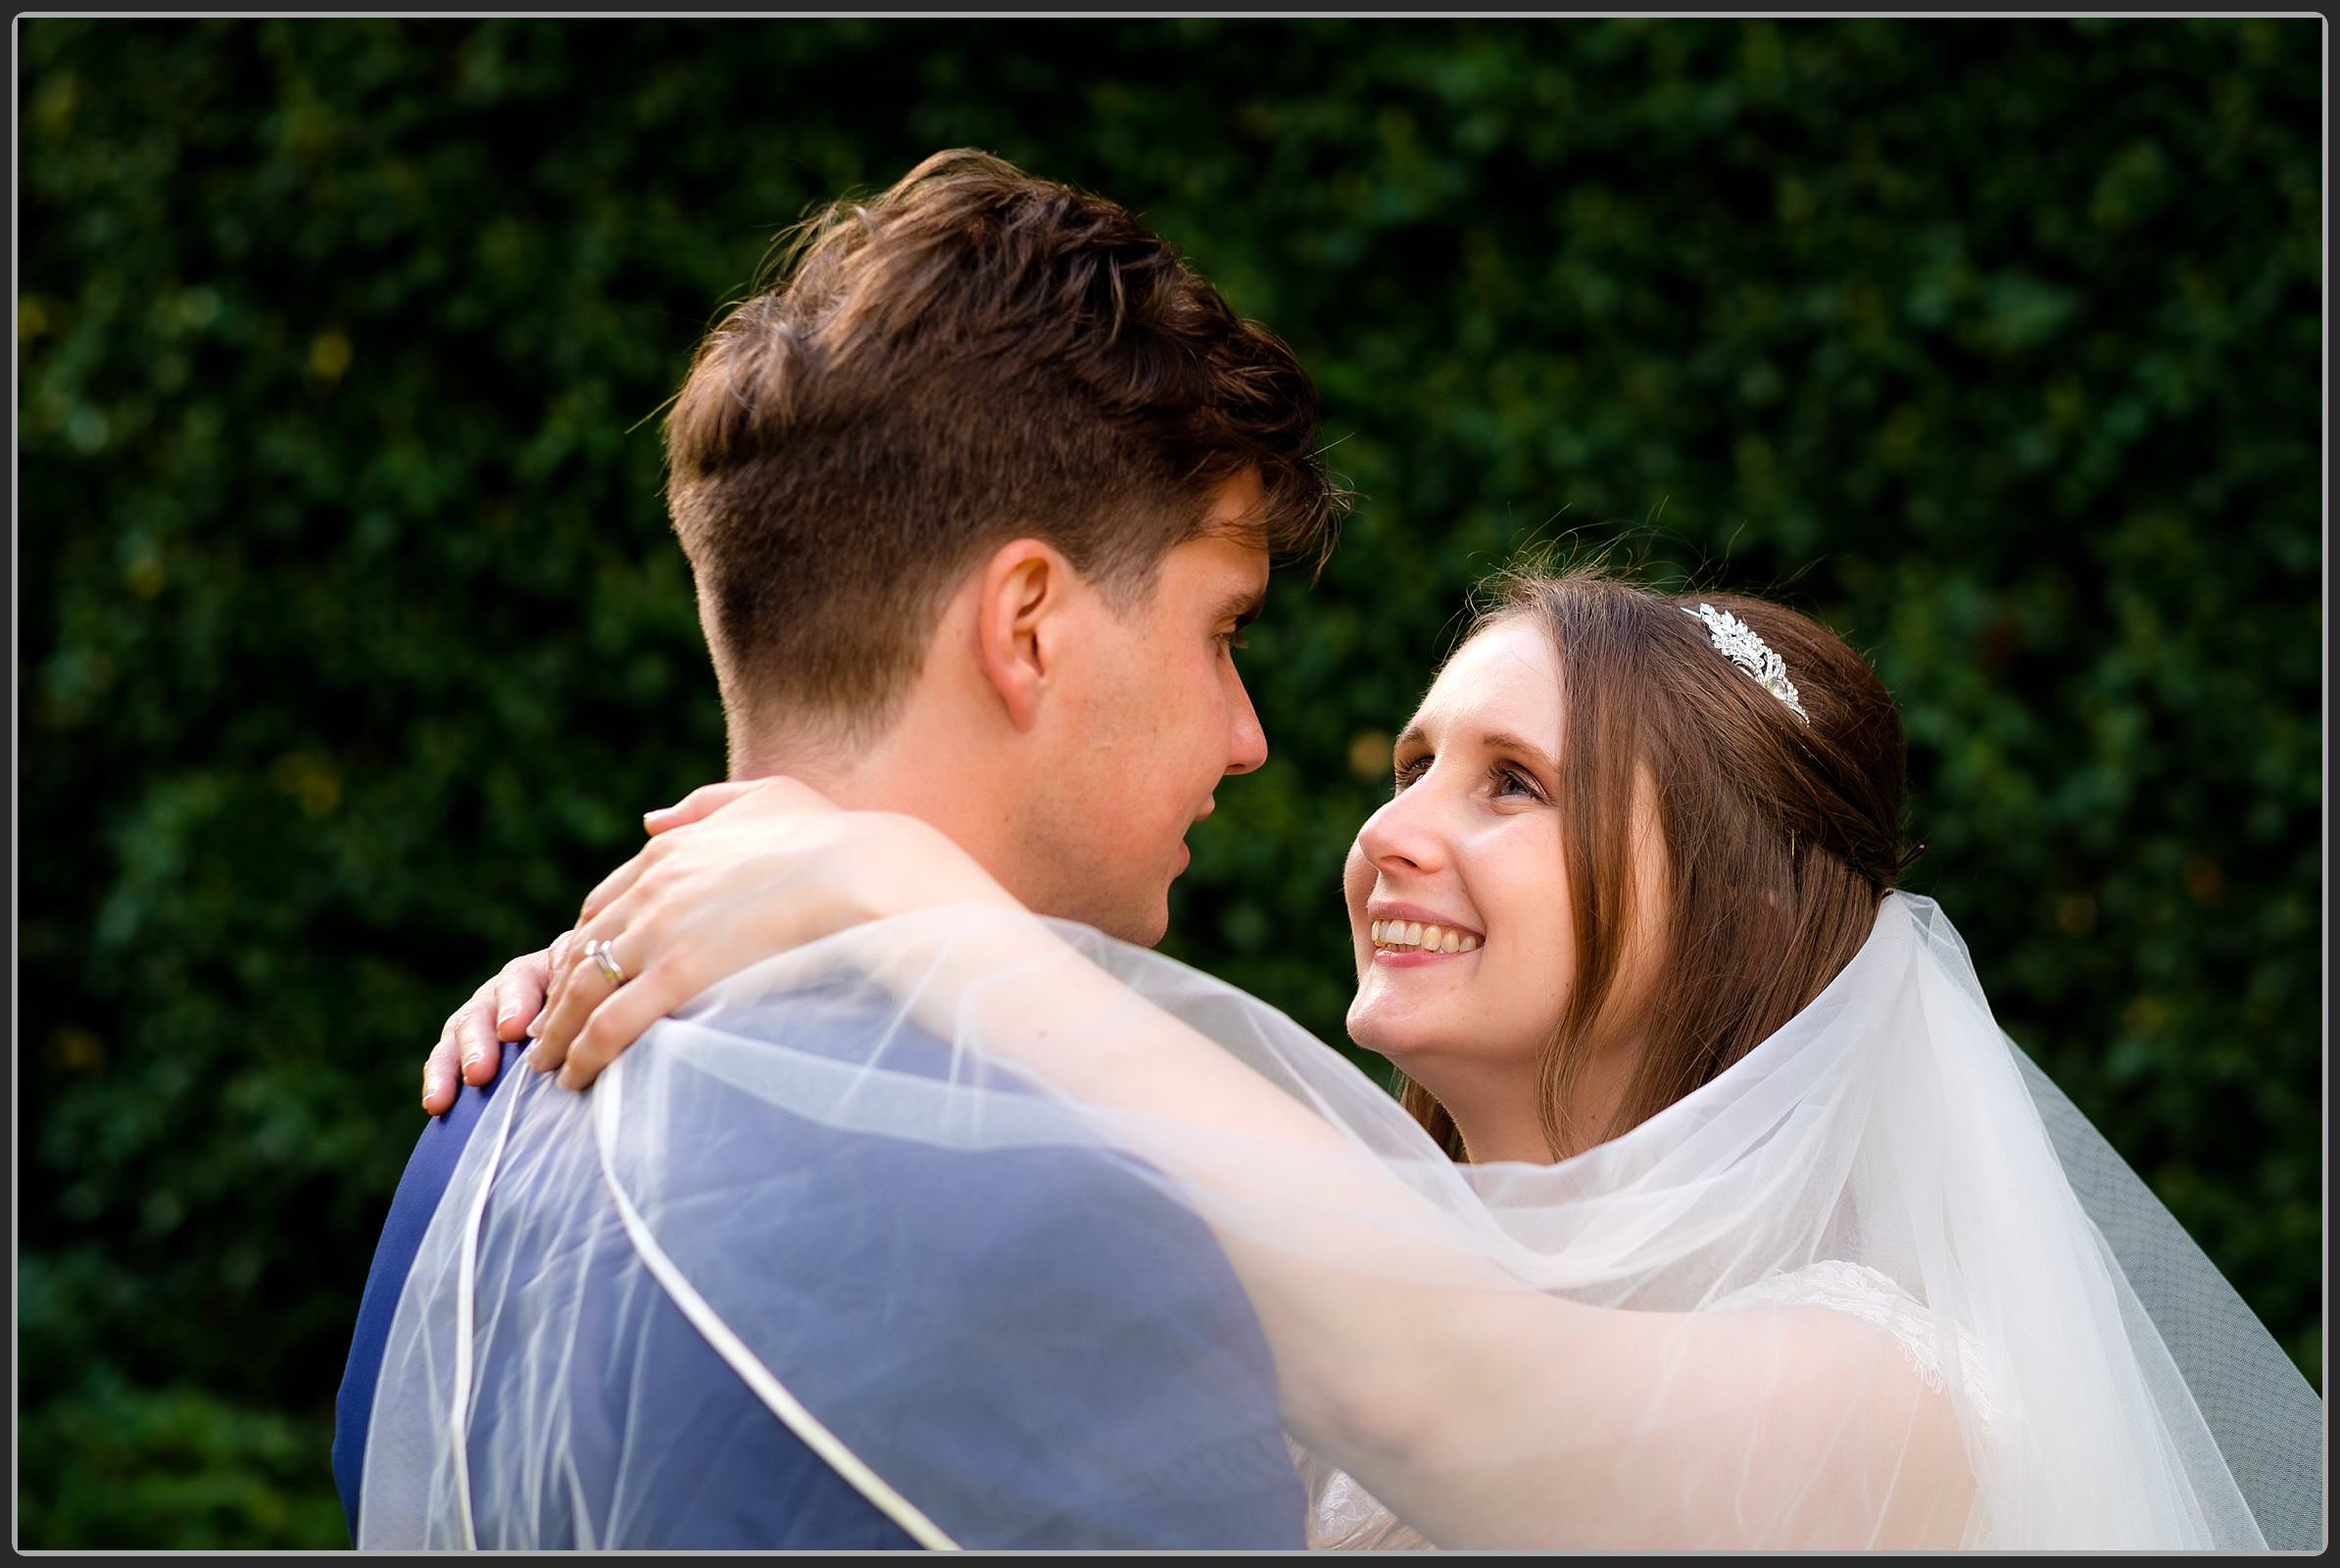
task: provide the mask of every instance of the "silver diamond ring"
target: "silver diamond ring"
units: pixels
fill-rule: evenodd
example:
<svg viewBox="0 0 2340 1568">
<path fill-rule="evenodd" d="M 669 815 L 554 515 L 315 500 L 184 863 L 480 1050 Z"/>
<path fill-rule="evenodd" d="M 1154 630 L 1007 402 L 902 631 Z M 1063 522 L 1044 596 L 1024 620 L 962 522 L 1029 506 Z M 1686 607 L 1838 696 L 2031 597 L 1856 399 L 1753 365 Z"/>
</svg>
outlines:
<svg viewBox="0 0 2340 1568">
<path fill-rule="evenodd" d="M 626 977 L 624 972 L 613 956 L 611 941 L 605 939 L 600 939 L 587 942 L 586 955 L 593 958 L 613 986 L 624 984 Z"/>
</svg>

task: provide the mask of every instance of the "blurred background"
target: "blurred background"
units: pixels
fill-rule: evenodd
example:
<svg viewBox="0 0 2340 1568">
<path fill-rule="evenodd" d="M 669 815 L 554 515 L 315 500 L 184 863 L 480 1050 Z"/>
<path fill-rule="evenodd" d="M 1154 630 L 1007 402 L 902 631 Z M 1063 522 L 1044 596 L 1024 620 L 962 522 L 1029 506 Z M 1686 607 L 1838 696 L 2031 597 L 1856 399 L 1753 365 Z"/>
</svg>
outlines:
<svg viewBox="0 0 2340 1568">
<path fill-rule="evenodd" d="M 1904 708 L 1912 743 L 1914 873 L 1963 930 L 2001 1018 L 2150 1182 L 2321 1386 L 2320 25 L 2314 21 L 1891 22 L 20 22 L 20 1543 L 26 1547 L 330 1547 L 347 1543 L 327 1465 L 332 1404 L 377 1226 L 416 1131 L 418 1068 L 445 1015 L 511 955 L 540 946 L 639 839 L 638 814 L 724 772 L 720 717 L 683 564 L 661 510 L 658 411 L 702 333 L 806 205 L 970 143 L 1135 208 L 1316 373 L 1333 462 L 1364 498 L 1321 582 L 1286 581 L 1243 657 L 1274 753 L 1196 832 L 1169 947 L 1338 1040 L 1349 986 L 1338 870 L 1353 830 L 1388 789 L 1388 745 L 1452 639 L 1469 585 L 1530 545 L 1632 540 L 1655 569 L 1784 597 L 1867 652 Z"/>
</svg>

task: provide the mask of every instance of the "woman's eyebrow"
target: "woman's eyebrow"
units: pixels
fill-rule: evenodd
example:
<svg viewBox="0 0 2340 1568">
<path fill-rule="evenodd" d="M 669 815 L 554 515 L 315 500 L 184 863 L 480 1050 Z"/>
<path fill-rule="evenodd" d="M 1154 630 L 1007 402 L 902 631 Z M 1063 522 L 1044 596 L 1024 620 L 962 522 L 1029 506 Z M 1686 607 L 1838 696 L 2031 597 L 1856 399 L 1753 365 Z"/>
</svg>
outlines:
<svg viewBox="0 0 2340 1568">
<path fill-rule="evenodd" d="M 1484 749 L 1514 753 L 1540 766 L 1556 778 L 1559 772 L 1556 761 L 1546 751 L 1510 732 L 1489 730 L 1478 732 L 1476 739 Z M 1393 753 L 1429 745 L 1429 735 L 1424 725 L 1417 721 L 1408 724 L 1392 745 Z"/>
<path fill-rule="evenodd" d="M 1480 734 L 1481 744 L 1488 749 L 1515 753 L 1543 768 L 1546 772 L 1556 777 L 1559 771 L 1556 760 L 1549 753 L 1516 735 L 1501 731 L 1487 731 Z"/>
</svg>

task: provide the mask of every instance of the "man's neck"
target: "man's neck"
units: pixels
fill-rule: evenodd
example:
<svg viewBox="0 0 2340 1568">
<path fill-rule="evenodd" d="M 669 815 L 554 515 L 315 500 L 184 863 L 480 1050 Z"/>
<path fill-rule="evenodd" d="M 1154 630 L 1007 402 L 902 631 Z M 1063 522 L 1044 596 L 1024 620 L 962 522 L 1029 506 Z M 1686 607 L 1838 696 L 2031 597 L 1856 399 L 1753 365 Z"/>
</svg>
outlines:
<svg viewBox="0 0 2340 1568">
<path fill-rule="evenodd" d="M 809 785 L 847 809 L 890 811 L 916 817 L 941 830 L 1011 892 L 1032 902 L 1017 873 L 1010 848 L 1011 803 L 1003 798 L 997 779 L 1005 769 L 984 767 L 979 760 L 980 745 L 964 734 L 935 733 L 931 725 L 906 721 L 875 739 L 853 747 L 811 734 L 768 727 L 732 735 L 730 769 L 733 780 L 784 774 Z"/>
<path fill-rule="evenodd" d="M 894 806 L 878 804 L 890 794 L 888 770 L 871 768 L 868 756 L 842 755 L 829 746 L 778 737 L 762 740 L 735 738 L 730 760 L 731 779 L 746 780 L 784 774 L 812 787 L 848 809 L 895 809 Z"/>
</svg>

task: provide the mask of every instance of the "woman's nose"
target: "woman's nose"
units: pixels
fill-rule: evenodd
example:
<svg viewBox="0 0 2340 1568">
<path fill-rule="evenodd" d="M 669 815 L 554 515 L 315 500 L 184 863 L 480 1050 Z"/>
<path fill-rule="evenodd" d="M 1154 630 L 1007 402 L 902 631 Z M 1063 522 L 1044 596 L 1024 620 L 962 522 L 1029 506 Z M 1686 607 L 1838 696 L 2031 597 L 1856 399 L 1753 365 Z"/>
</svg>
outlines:
<svg viewBox="0 0 2340 1568">
<path fill-rule="evenodd" d="M 1441 868 L 1446 856 L 1429 805 L 1428 793 L 1416 789 L 1399 794 L 1373 812 L 1359 832 L 1357 843 L 1368 861 L 1379 871 L 1430 872 Z"/>
</svg>

